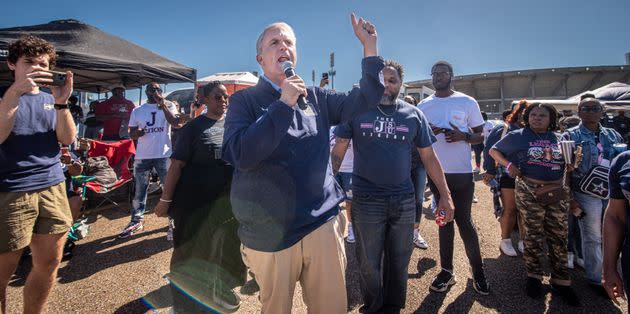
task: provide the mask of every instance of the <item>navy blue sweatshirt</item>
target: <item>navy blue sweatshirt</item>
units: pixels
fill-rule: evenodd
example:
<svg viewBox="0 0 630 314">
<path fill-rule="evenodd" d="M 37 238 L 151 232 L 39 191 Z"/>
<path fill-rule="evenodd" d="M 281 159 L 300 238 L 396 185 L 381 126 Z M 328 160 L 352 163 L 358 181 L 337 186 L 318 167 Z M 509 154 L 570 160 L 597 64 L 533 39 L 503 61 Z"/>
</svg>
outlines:
<svg viewBox="0 0 630 314">
<path fill-rule="evenodd" d="M 313 87 L 308 89 L 307 101 L 316 115 L 310 115 L 296 107 L 292 108 L 279 100 L 281 94 L 262 78 L 257 85 L 233 94 L 230 98 L 225 124 L 223 159 L 235 166 L 231 192 L 231 200 L 234 214 L 240 224 L 238 233 L 242 243 L 249 248 L 260 251 L 273 252 L 288 248 L 338 214 L 338 205 L 344 198 L 343 191 L 334 180 L 329 162 L 330 155 L 329 140 L 330 127 L 350 119 L 380 102 L 384 89 L 379 76 L 384 64 L 381 57 L 369 57 L 362 60 L 362 77 L 358 87 L 347 93 L 340 93 Z"/>
</svg>

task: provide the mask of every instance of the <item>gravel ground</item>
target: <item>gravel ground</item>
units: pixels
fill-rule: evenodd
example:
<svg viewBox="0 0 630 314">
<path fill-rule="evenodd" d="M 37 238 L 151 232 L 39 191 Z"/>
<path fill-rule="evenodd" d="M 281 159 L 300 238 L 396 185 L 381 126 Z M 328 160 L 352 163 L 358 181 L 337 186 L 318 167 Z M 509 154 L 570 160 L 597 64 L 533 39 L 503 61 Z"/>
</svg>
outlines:
<svg viewBox="0 0 630 314">
<path fill-rule="evenodd" d="M 62 263 L 59 272 L 59 282 L 50 295 L 48 307 L 48 313 L 141 313 L 155 311 L 159 313 L 168 313 L 171 302 L 169 290 L 163 277 L 168 271 L 172 244 L 166 240 L 167 220 L 148 213 L 145 223 L 145 231 L 129 239 L 117 240 L 115 235 L 129 222 L 128 207 L 108 209 L 89 216 L 93 221 L 90 233 L 87 238 L 78 242 L 72 259 Z M 524 295 L 525 268 L 521 257 L 512 258 L 500 254 L 498 247 L 500 237 L 499 226 L 492 212 L 491 195 L 484 185 L 478 181 L 475 192 L 481 202 L 473 205 L 473 217 L 478 229 L 482 253 L 492 294 L 483 297 L 474 291 L 462 242 L 456 235 L 455 272 L 458 282 L 446 293 L 431 293 L 428 288 L 433 278 L 439 271 L 438 228 L 434 221 L 423 217 L 421 225 L 423 235 L 430 245 L 428 250 L 414 249 L 410 264 L 406 307 L 402 312 L 440 313 L 487 312 L 522 313 L 627 313 L 625 302 L 621 309 L 594 293 L 587 285 L 581 269 L 573 270 L 574 286 L 582 301 L 582 307 L 577 309 L 568 307 L 561 299 L 554 297 L 545 286 L 546 296 L 540 300 L 532 300 Z M 347 244 L 348 263 L 347 280 L 348 286 L 349 312 L 356 313 L 361 305 L 357 265 L 354 255 L 354 245 Z M 28 271 L 28 263 L 24 263 L 10 282 L 8 290 L 8 313 L 20 313 L 22 305 L 22 292 L 25 275 Z M 238 313 L 257 313 L 261 310 L 256 296 L 242 296 L 244 301 Z M 298 284 L 294 300 L 293 312 L 298 313 L 307 313 Z M 149 201 L 149 209 L 155 201 L 155 197 Z"/>
</svg>

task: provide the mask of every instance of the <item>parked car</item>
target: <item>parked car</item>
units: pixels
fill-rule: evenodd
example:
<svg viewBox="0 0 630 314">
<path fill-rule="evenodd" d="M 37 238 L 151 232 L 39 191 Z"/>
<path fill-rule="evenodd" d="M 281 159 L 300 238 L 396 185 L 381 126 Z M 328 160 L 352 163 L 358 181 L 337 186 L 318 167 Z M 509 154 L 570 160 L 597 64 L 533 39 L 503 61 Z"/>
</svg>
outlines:
<svg viewBox="0 0 630 314">
<path fill-rule="evenodd" d="M 194 100 L 195 92 L 195 88 L 187 88 L 175 90 L 169 93 L 165 98 L 170 101 L 177 101 L 186 114 L 190 114 L 190 105 Z"/>
</svg>

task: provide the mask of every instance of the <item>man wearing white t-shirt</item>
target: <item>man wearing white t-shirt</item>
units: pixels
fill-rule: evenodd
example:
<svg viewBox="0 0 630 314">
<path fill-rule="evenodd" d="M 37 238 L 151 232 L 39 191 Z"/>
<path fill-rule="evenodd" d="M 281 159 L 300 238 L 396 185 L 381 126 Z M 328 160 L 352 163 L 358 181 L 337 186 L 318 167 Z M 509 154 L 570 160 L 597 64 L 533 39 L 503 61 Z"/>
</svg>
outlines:
<svg viewBox="0 0 630 314">
<path fill-rule="evenodd" d="M 473 272 L 473 287 L 479 293 L 485 295 L 489 293 L 489 289 L 485 276 L 480 252 L 478 236 L 471 217 L 471 208 L 474 191 L 473 171 L 471 163 L 471 144 L 483 143 L 482 131 L 484 123 L 478 104 L 474 99 L 460 92 L 456 92 L 451 89 L 452 67 L 449 62 L 439 61 L 432 67 L 431 76 L 436 92 L 420 102 L 418 106 L 427 118 L 438 140 L 432 146 L 442 165 L 455 207 L 454 220 L 457 224 Z M 437 292 L 443 292 L 456 282 L 453 272 L 453 254 L 454 224 L 450 222 L 440 228 L 439 233 L 440 241 L 440 255 L 442 271 L 435 278 L 430 288 Z M 440 196 L 432 181 L 430 186 L 433 193 L 438 200 Z"/>
<path fill-rule="evenodd" d="M 171 126 L 178 123 L 175 106 L 164 99 L 160 85 L 154 82 L 148 85 L 146 89 L 147 102 L 133 110 L 129 122 L 129 133 L 132 139 L 137 140 L 137 145 L 134 166 L 135 194 L 132 204 L 131 221 L 119 235 L 119 238 L 126 238 L 142 230 L 142 225 L 146 204 L 146 200 L 151 170 L 155 169 L 162 183 L 166 177 L 172 150 L 171 135 Z"/>
</svg>

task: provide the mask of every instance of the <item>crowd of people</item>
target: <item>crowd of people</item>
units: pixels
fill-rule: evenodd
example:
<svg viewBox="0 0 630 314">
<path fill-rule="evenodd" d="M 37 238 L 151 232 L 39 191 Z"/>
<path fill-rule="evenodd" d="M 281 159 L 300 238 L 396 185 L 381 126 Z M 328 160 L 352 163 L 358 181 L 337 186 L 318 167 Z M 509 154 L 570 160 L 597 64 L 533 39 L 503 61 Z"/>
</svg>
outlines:
<svg viewBox="0 0 630 314">
<path fill-rule="evenodd" d="M 573 307 L 581 303 L 572 287 L 569 269 L 580 264 L 592 289 L 616 302 L 630 282 L 630 229 L 627 218 L 630 195 L 630 152 L 624 152 L 630 124 L 622 113 L 607 125 L 604 105 L 592 94 L 583 94 L 577 108 L 577 116 L 565 112 L 563 118 L 553 106 L 524 100 L 503 114 L 503 121 L 489 121 L 474 98 L 452 89 L 453 65 L 441 60 L 430 69 L 435 93 L 425 99 L 399 98 L 404 77 L 404 66 L 378 56 L 376 28 L 371 22 L 351 15 L 353 31 L 363 48 L 359 85 L 346 93 L 307 85 L 298 75 L 287 77 L 281 63 L 297 61 L 296 34 L 287 23 L 272 23 L 261 32 L 256 43 L 256 60 L 264 72 L 256 86 L 228 95 L 225 85 L 214 81 L 198 88 L 190 117 L 183 118 L 175 104 L 165 100 L 158 82 L 146 86 L 147 102 L 137 107 L 124 97 L 124 86 L 113 86 L 111 99 L 92 104 L 85 119 L 72 93 L 73 75 L 69 70 L 64 85 L 54 87 L 49 70 L 55 65 L 56 49 L 43 39 L 26 35 L 9 46 L 8 65 L 15 79 L 0 101 L 0 256 L 0 313 L 7 310 L 6 288 L 25 248 L 29 246 L 34 264 L 24 287 L 24 312 L 41 313 L 54 284 L 68 230 L 81 213 L 67 178 L 80 174 L 82 167 L 65 153 L 77 138 L 77 124 L 86 127 L 82 135 L 102 140 L 132 139 L 136 144 L 133 172 L 135 187 L 129 223 L 117 237 L 128 238 L 142 231 L 151 174 L 156 172 L 163 189 L 154 211 L 158 217 L 168 217 L 174 246 L 168 278 L 172 286 L 174 313 L 208 311 L 208 306 L 228 313 L 239 309 L 240 299 L 232 290 L 244 284 L 249 275 L 257 288 L 263 313 L 291 313 L 296 282 L 302 286 L 304 302 L 312 313 L 345 313 L 347 308 L 345 241 L 355 243 L 364 313 L 398 313 L 406 306 L 408 266 L 413 248 L 429 248 L 419 229 L 427 185 L 433 200 L 433 212 L 439 225 L 440 270 L 429 287 L 435 293 L 446 293 L 457 281 L 453 264 L 455 224 L 463 241 L 475 291 L 483 296 L 491 291 L 471 210 L 475 197 L 475 174 L 480 174 L 493 196 L 494 212 L 499 221 L 501 237 L 498 247 L 505 256 L 517 257 L 521 251 L 527 275 L 523 282 L 524 293 L 533 298 L 542 298 L 545 253 L 551 265 L 551 289 Z M 515 249 L 511 234 L 518 229 L 518 240 Z M 616 268 L 620 253 L 623 275 Z M 300 109 L 301 98 L 308 104 Z M 177 127 L 177 140 L 171 137 Z"/>
</svg>

